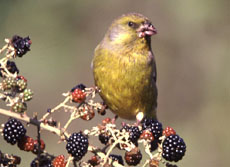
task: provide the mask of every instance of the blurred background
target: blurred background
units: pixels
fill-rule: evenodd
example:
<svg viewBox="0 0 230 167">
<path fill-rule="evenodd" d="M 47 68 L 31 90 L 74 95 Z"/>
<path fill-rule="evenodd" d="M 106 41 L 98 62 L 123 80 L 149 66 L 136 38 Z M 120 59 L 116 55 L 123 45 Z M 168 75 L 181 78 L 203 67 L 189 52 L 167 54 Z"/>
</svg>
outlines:
<svg viewBox="0 0 230 167">
<path fill-rule="evenodd" d="M 16 62 L 22 76 L 26 76 L 29 86 L 35 93 L 33 100 L 28 103 L 28 115 L 32 116 L 35 111 L 41 116 L 50 108 L 54 107 L 64 99 L 62 93 L 68 91 L 78 83 L 83 83 L 88 86 L 94 86 L 92 71 L 90 67 L 94 49 L 102 39 L 108 27 L 115 18 L 125 13 L 132 12 L 138 12 L 150 18 L 158 30 L 158 34 L 152 38 L 152 47 L 157 61 L 159 98 L 158 117 L 165 127 L 169 126 L 174 127 L 187 144 L 187 151 L 185 157 L 178 163 L 178 167 L 222 167 L 227 166 L 230 148 L 229 140 L 230 134 L 228 130 L 230 114 L 229 110 L 230 106 L 230 65 L 230 21 L 229 0 L 195 0 L 191 1 L 177 0 L 167 0 L 163 1 L 155 0 L 138 1 L 128 0 L 102 0 L 98 1 L 86 0 L 72 0 L 66 1 L 58 0 L 40 1 L 10 0 L 6 1 L 0 0 L 0 46 L 4 46 L 4 38 L 10 38 L 16 34 L 24 37 L 29 35 L 32 40 L 31 52 L 25 55 L 22 59 L 18 58 Z M 42 131 L 42 137 L 46 143 L 46 150 L 55 155 L 63 154 L 67 155 L 64 143 L 57 145 L 58 137 L 53 134 Z M 17 147 L 7 144 L 0 136 L 0 151 L 22 156 L 22 167 L 28 166 L 35 156 L 30 153 L 20 151 Z M 69 131 L 74 132 L 97 125 L 105 117 L 98 116 L 88 123 L 81 120 L 74 121 L 71 125 Z M 65 113 L 58 113 L 55 117 L 63 123 L 68 120 L 69 115 Z M 29 136 L 36 137 L 35 127 L 29 126 L 28 131 Z M 0 123 L 6 123 L 7 117 L 0 115 Z M 6 108 L 4 103 L 0 101 L 0 108 Z M 110 112 L 106 116 L 114 116 Z"/>
</svg>

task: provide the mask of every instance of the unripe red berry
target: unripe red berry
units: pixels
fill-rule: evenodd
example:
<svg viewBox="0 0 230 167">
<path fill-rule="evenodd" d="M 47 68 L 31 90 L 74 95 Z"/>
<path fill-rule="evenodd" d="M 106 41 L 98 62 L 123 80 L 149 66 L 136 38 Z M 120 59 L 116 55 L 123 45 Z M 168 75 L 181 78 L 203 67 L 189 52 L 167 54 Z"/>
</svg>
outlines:
<svg viewBox="0 0 230 167">
<path fill-rule="evenodd" d="M 144 130 L 140 136 L 140 139 L 149 140 L 150 142 L 154 140 L 154 136 L 153 136 L 152 132 L 151 132 L 148 130 Z"/>
<path fill-rule="evenodd" d="M 28 151 L 33 151 L 34 147 L 34 142 L 33 138 L 32 138 L 28 136 L 24 136 L 21 140 L 18 141 L 18 146 L 21 150 Z"/>
<path fill-rule="evenodd" d="M 176 133 L 176 131 L 172 128 L 168 126 L 169 127 L 166 127 L 163 131 L 163 135 L 165 135 L 167 137 L 171 135 L 175 135 Z"/>
<path fill-rule="evenodd" d="M 80 89 L 75 89 L 72 93 L 72 100 L 73 102 L 82 103 L 86 98 L 86 94 Z"/>
<path fill-rule="evenodd" d="M 65 159 L 64 155 L 60 155 L 56 157 L 55 158 L 52 162 L 53 167 L 65 167 L 67 163 L 65 160 Z"/>
</svg>

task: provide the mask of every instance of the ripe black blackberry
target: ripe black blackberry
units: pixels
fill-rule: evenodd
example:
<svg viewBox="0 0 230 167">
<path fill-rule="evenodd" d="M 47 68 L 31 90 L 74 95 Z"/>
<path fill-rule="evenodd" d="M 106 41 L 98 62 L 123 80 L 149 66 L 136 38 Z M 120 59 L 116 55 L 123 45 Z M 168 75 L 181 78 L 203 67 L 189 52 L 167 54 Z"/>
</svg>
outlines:
<svg viewBox="0 0 230 167">
<path fill-rule="evenodd" d="M 118 161 L 119 164 L 124 165 L 124 162 L 122 156 L 113 154 L 110 154 L 109 156 L 112 160 L 117 161 Z"/>
<path fill-rule="evenodd" d="M 155 151 L 158 147 L 159 140 L 153 140 L 150 144 L 150 150 L 151 152 Z"/>
<path fill-rule="evenodd" d="M 71 89 L 71 92 L 74 92 L 75 89 L 79 89 L 83 90 L 87 87 L 83 84 L 79 84 L 77 85 Z"/>
<path fill-rule="evenodd" d="M 51 158 L 50 160 L 48 157 L 47 157 L 43 155 L 41 155 L 40 157 L 40 161 L 39 163 L 38 158 L 36 158 L 31 162 L 30 166 L 33 167 L 53 167 L 52 164 Z"/>
<path fill-rule="evenodd" d="M 15 63 L 16 62 L 10 61 L 8 59 L 6 66 L 7 70 L 11 73 L 13 73 L 11 74 L 17 73 L 18 75 L 19 71 Z M 0 77 L 4 76 L 3 75 L 1 71 L 4 69 L 0 68 Z"/>
<path fill-rule="evenodd" d="M 84 136 L 81 132 L 77 133 L 73 133 L 69 138 L 67 141 L 67 143 L 66 148 L 68 153 L 72 155 L 75 159 L 77 161 L 78 161 L 87 153 L 89 142 L 88 143 L 88 138 Z"/>
<path fill-rule="evenodd" d="M 137 142 L 141 134 L 142 133 L 138 127 L 139 126 L 129 126 L 125 125 L 123 128 L 128 132 L 129 132 L 129 140 L 135 144 L 135 145 L 139 145 L 138 144 Z"/>
<path fill-rule="evenodd" d="M 99 157 L 94 155 L 94 156 L 91 157 L 89 161 L 88 159 L 88 163 L 94 167 L 95 166 L 99 165 L 100 163 Z"/>
<path fill-rule="evenodd" d="M 30 46 L 32 42 L 31 41 L 29 37 L 22 38 L 22 37 L 16 35 L 14 36 L 13 36 L 12 40 L 12 44 L 13 46 L 16 50 L 16 55 L 19 57 L 21 57 L 29 51 L 30 51 Z"/>
<path fill-rule="evenodd" d="M 8 141 L 7 142 L 12 144 L 13 145 L 23 137 L 25 136 L 26 132 L 26 130 L 21 122 L 16 119 L 12 118 L 13 119 L 7 120 L 9 121 L 5 123 L 3 131 L 4 140 Z"/>
<path fill-rule="evenodd" d="M 106 134 L 107 133 L 101 133 L 98 137 L 101 143 L 106 145 L 108 142 L 111 136 Z"/>
<path fill-rule="evenodd" d="M 142 126 L 143 130 L 148 129 L 153 133 L 154 139 L 158 140 L 160 136 L 161 137 L 162 135 L 162 130 L 163 132 L 162 124 L 158 121 L 154 119 L 145 118 L 142 123 Z"/>
<path fill-rule="evenodd" d="M 163 148 L 162 157 L 167 160 L 172 162 L 173 161 L 177 162 L 178 161 L 182 159 L 182 158 L 185 154 L 186 149 L 186 145 L 183 140 L 182 138 L 181 138 L 177 135 L 171 135 L 167 137 L 163 142 Z"/>
</svg>

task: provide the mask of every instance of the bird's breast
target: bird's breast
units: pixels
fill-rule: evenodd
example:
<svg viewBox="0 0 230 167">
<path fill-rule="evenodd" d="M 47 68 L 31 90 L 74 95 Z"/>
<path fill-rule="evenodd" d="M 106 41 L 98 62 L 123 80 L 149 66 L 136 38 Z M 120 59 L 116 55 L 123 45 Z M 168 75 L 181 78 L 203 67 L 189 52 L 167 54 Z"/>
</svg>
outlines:
<svg viewBox="0 0 230 167">
<path fill-rule="evenodd" d="M 136 53 L 138 52 L 131 53 L 127 53 L 124 55 L 113 53 L 106 51 L 99 51 L 99 54 L 94 57 L 94 73 L 95 83 L 101 90 L 100 94 L 103 99 L 112 111 L 116 114 L 123 118 L 130 119 L 135 119 L 136 114 L 140 110 L 150 110 L 152 104 L 147 105 L 145 101 L 149 101 L 153 96 L 152 79 L 153 67 L 151 62 L 153 61 L 148 52 Z"/>
</svg>

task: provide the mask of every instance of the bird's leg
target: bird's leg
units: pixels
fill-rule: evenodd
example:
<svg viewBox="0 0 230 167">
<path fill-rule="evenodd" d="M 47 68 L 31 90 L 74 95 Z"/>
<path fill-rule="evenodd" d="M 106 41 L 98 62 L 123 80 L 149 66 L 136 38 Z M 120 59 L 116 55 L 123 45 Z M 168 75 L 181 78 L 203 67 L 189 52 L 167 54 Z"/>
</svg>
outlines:
<svg viewBox="0 0 230 167">
<path fill-rule="evenodd" d="M 114 124 L 116 123 L 114 122 L 118 119 L 118 115 L 114 115 L 116 116 L 110 121 Z"/>
</svg>

